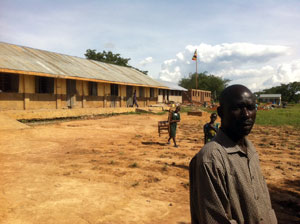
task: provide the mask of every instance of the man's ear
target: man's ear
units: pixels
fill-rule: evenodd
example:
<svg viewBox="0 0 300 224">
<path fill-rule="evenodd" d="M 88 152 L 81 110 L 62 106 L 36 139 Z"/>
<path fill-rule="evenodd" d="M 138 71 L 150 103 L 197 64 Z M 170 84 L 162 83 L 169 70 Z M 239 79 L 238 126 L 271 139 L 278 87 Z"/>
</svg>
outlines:
<svg viewBox="0 0 300 224">
<path fill-rule="evenodd" d="M 217 106 L 217 112 L 219 117 L 222 118 L 223 116 L 223 111 L 220 105 L 218 108 Z"/>
</svg>

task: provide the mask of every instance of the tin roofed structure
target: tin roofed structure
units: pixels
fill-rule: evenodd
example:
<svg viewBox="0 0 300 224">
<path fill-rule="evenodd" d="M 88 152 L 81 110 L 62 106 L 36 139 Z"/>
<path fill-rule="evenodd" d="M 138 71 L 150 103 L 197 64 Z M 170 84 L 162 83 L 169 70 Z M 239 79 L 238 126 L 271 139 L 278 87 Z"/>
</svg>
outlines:
<svg viewBox="0 0 300 224">
<path fill-rule="evenodd" d="M 184 102 L 182 100 L 183 91 L 184 92 L 188 90 L 180 86 L 175 83 L 159 80 L 160 83 L 162 83 L 162 85 L 166 86 L 170 89 L 159 89 L 158 98 L 158 102 L 161 103 L 167 103 L 172 102 L 176 103 L 180 103 Z"/>
<path fill-rule="evenodd" d="M 260 102 L 269 103 L 280 105 L 281 105 L 281 94 L 260 94 L 259 99 Z"/>
<path fill-rule="evenodd" d="M 23 109 L 47 109 L 105 107 L 124 107 L 129 106 L 134 90 L 137 92 L 137 99 L 142 107 L 157 103 L 158 95 L 158 89 L 168 89 L 168 88 L 150 77 L 132 68 L 90 60 L 78 57 L 41 50 L 0 42 L 0 110 Z"/>
</svg>

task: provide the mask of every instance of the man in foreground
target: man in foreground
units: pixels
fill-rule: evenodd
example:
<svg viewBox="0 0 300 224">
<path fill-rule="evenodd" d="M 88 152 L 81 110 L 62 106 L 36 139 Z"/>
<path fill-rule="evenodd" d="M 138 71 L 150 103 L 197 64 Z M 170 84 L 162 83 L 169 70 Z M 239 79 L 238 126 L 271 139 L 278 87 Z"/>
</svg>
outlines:
<svg viewBox="0 0 300 224">
<path fill-rule="evenodd" d="M 201 149 L 190 162 L 190 204 L 192 224 L 212 224 L 216 223 L 223 224 L 231 223 L 246 224 L 270 224 L 277 223 L 276 217 L 271 205 L 268 189 L 260 169 L 258 155 L 253 145 L 246 137 L 250 133 L 255 121 L 256 116 L 255 103 L 255 98 L 249 89 L 241 85 L 234 85 L 228 87 L 221 93 L 218 114 L 221 119 L 221 126 L 215 138 Z"/>
</svg>

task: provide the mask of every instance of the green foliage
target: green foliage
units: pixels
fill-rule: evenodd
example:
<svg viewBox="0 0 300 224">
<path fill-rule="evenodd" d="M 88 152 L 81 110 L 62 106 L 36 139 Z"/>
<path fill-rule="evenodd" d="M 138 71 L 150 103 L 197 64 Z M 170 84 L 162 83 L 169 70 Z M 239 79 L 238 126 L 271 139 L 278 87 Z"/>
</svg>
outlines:
<svg viewBox="0 0 300 224">
<path fill-rule="evenodd" d="M 256 124 L 264 125 L 277 126 L 289 125 L 294 127 L 295 128 L 299 128 L 300 126 L 300 115 L 299 117 L 300 111 L 300 104 L 295 104 L 295 105 L 287 107 L 288 108 L 276 108 L 272 110 L 266 110 L 268 111 L 261 110 L 257 111 L 256 122 Z"/>
<path fill-rule="evenodd" d="M 96 52 L 96 50 L 87 49 L 85 55 L 87 59 L 90 59 L 107 63 L 130 67 L 128 65 L 128 60 L 129 62 L 130 58 L 124 58 L 120 57 L 120 54 L 114 54 L 110 51 L 106 52 L 107 51 L 100 52 Z"/>
<path fill-rule="evenodd" d="M 89 59 L 107 63 L 123 66 L 132 68 L 147 75 L 148 75 L 148 71 L 143 71 L 137 68 L 128 65 L 130 58 L 124 58 L 119 55 L 121 54 L 114 54 L 114 53 L 110 51 L 106 52 L 107 51 L 100 52 L 96 52 L 96 50 L 87 49 L 85 55 L 86 58 Z"/>
<path fill-rule="evenodd" d="M 256 94 L 258 95 L 263 94 L 281 94 L 282 100 L 283 101 L 296 103 L 300 101 L 300 94 L 296 94 L 299 90 L 300 92 L 300 82 L 293 82 L 286 84 L 282 84 L 279 86 L 273 87 L 268 89 L 264 89 L 263 91 L 255 93 Z"/>
<path fill-rule="evenodd" d="M 132 67 L 133 68 L 138 71 L 145 74 L 145 75 L 148 75 L 148 71 L 144 71 L 134 67 Z M 131 66 L 130 66 L 131 67 Z"/>
<path fill-rule="evenodd" d="M 222 91 L 228 84 L 230 80 L 228 79 L 224 79 L 220 77 L 215 76 L 211 74 L 208 75 L 206 71 L 202 73 L 195 74 L 190 74 L 188 78 L 183 78 L 179 81 L 179 85 L 187 89 L 198 89 L 211 91 L 213 100 L 217 101 Z M 198 85 L 196 88 L 196 76 Z"/>
</svg>

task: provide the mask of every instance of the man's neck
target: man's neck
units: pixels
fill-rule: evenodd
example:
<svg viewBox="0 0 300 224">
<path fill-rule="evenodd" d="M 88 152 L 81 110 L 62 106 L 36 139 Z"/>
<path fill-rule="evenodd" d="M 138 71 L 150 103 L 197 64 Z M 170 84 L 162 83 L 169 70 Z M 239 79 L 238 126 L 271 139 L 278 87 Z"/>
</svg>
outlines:
<svg viewBox="0 0 300 224">
<path fill-rule="evenodd" d="M 237 136 L 234 134 L 229 130 L 227 130 L 221 127 L 222 131 L 235 143 L 246 153 L 247 153 L 247 146 L 245 138 L 245 136 L 240 136 L 242 137 Z"/>
</svg>

